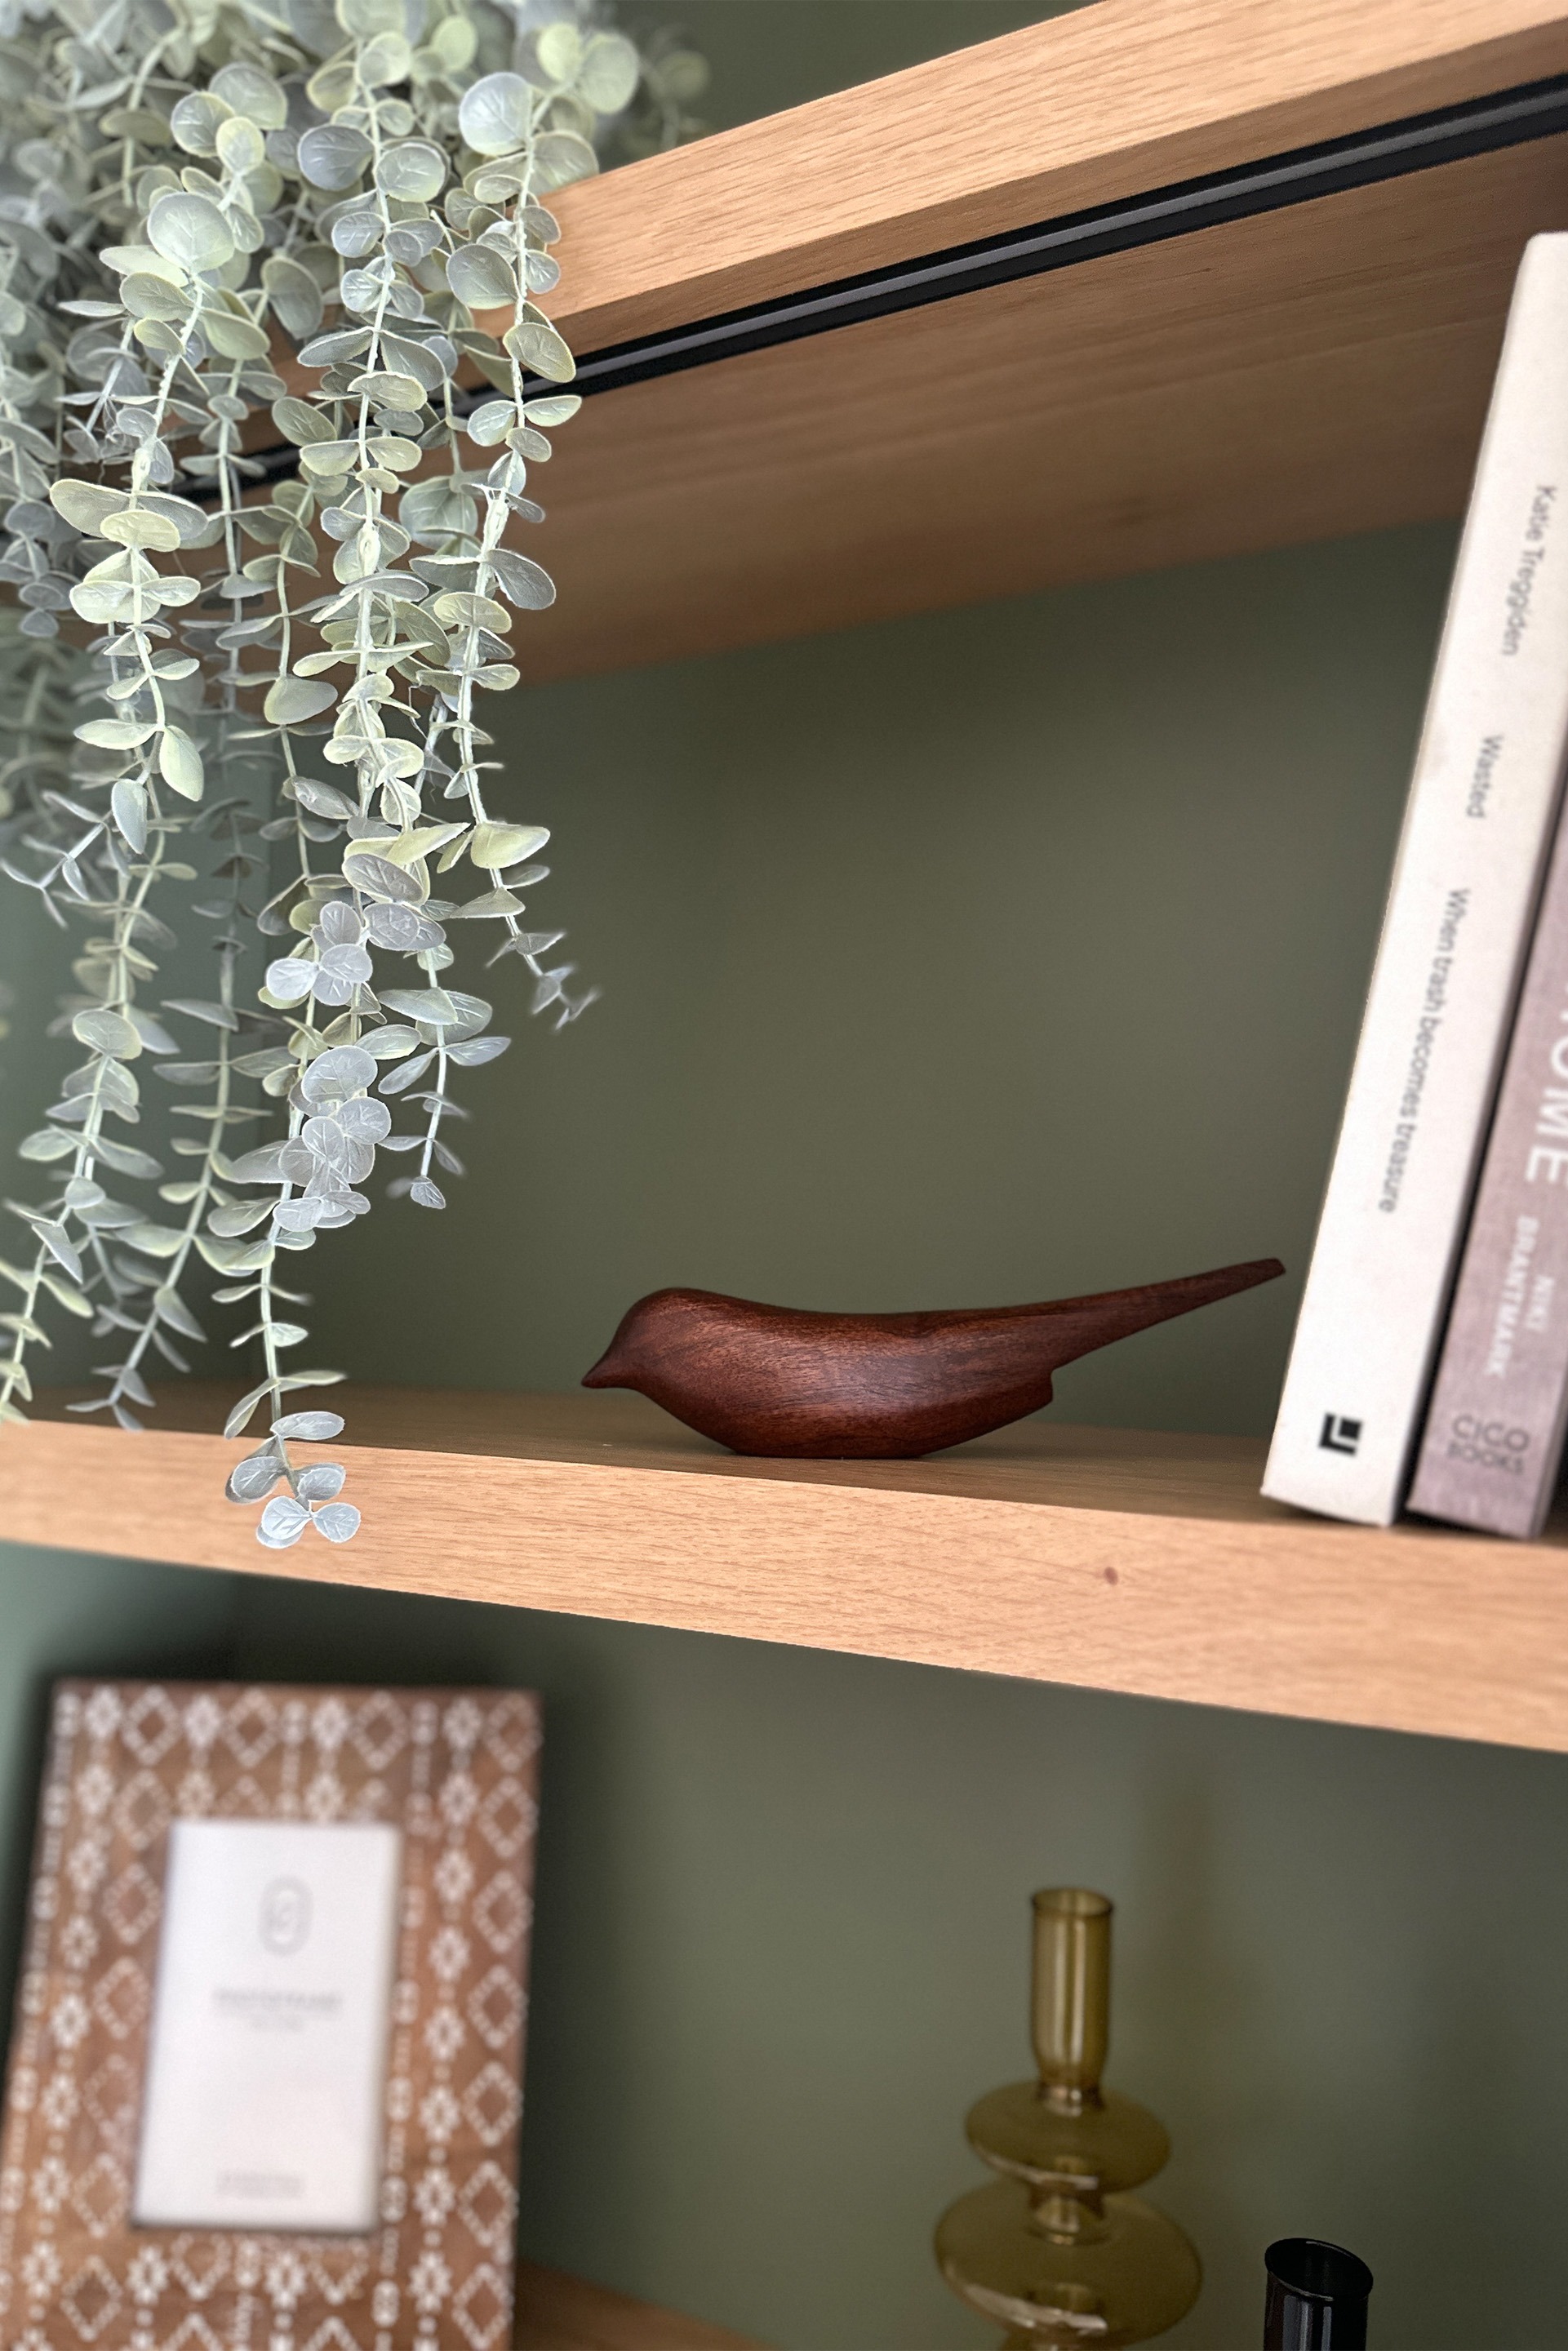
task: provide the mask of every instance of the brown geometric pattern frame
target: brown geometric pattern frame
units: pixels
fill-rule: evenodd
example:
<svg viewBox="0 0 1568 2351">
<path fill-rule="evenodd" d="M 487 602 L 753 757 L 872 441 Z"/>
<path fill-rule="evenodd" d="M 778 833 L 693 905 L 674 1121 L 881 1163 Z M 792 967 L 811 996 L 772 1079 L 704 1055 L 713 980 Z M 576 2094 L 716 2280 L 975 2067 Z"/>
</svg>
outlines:
<svg viewBox="0 0 1568 2351">
<path fill-rule="evenodd" d="M 511 2333 L 517 2141 L 539 1743 L 538 1700 L 517 1691 L 69 1682 L 56 1687 L 0 2146 L 0 2351 L 503 2351 Z M 129 2220 L 170 1820 L 178 1817 L 387 1821 L 403 1829 L 402 1906 L 388 2074 L 380 2226 L 368 2237 L 133 2229 Z"/>
</svg>

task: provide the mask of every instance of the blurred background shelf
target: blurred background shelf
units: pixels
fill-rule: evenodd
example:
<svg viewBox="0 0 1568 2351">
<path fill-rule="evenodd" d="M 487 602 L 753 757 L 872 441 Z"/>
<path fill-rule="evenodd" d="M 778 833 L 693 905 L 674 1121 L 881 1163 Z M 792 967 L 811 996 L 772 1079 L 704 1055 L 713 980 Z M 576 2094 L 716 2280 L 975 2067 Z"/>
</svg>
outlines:
<svg viewBox="0 0 1568 2351">
<path fill-rule="evenodd" d="M 756 2351 L 755 2339 L 620 2294 L 555 2269 L 522 2262 L 517 2269 L 513 2351 Z"/>
<path fill-rule="evenodd" d="M 351 1546 L 265 1551 L 221 1487 L 236 1448 L 222 1442 L 223 1395 L 198 1386 L 171 1390 L 145 1435 L 56 1418 L 6 1433 L 0 1538 L 216 1569 L 360 1584 L 870 1655 L 1166 1698 L 1555 1750 L 1568 1749 L 1568 1591 L 1562 1531 L 1540 1546 L 1488 1541 L 1433 1527 L 1368 1531 L 1311 1519 L 1264 1500 L 1257 1492 L 1263 1449 L 1255 1440 L 1030 1423 L 916 1463 L 742 1460 L 706 1443 L 636 1395 L 435 1394 L 409 1389 L 346 1390 L 351 1493 L 367 1522 Z"/>
<path fill-rule="evenodd" d="M 1288 201 L 1252 183 L 1259 165 L 1568 74 L 1568 10 L 1542 0 L 1431 0 L 1398 8 L 1288 0 L 1103 1 L 737 129 L 563 192 L 559 317 L 592 382 L 596 356 L 1032 226 L 1120 206 L 1108 252 L 1092 241 L 1067 266 L 601 392 L 559 440 L 537 546 L 560 580 L 560 603 L 528 631 L 527 674 L 538 679 L 622 668 L 1051 586 L 1448 516 L 1461 508 L 1518 256 L 1530 233 L 1568 226 L 1568 149 L 1552 105 L 1505 134 L 1476 126 L 1459 139 L 1520 141 L 1434 165 L 1419 135 L 1385 178 Z M 1135 216 L 1150 194 L 1240 172 L 1253 174 L 1225 218 L 1153 232 Z"/>
</svg>

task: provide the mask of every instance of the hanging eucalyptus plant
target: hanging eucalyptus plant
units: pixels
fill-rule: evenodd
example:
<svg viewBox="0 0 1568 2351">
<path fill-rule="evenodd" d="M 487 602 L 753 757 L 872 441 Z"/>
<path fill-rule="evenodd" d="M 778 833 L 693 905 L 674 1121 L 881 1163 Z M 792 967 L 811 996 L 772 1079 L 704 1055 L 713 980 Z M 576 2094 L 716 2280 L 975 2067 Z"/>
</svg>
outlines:
<svg viewBox="0 0 1568 2351">
<path fill-rule="evenodd" d="M 108 1355 L 88 1410 L 136 1428 L 160 1360 L 183 1372 L 212 1304 L 237 1309 L 263 1374 L 229 1416 L 226 1435 L 266 1430 L 227 1480 L 270 1548 L 357 1530 L 340 1465 L 298 1466 L 292 1447 L 340 1433 L 339 1415 L 295 1400 L 341 1374 L 296 1364 L 308 1339 L 298 1260 L 367 1212 L 380 1155 L 396 1159 L 389 1196 L 437 1211 L 455 1174 L 456 1079 L 506 1050 L 486 999 L 449 985 L 455 925 L 533 975 L 535 1008 L 568 1023 L 588 1000 L 526 909 L 547 831 L 497 810 L 484 698 L 514 685 L 513 621 L 553 601 L 549 575 L 513 542 L 540 515 L 528 479 L 578 406 L 572 356 L 541 305 L 559 279 L 550 192 L 594 170 L 607 131 L 643 150 L 686 135 L 702 63 L 676 47 L 640 53 L 585 0 L 526 0 L 510 15 L 465 0 L 14 0 L 0 12 L 0 571 L 16 600 L 0 617 L 0 841 L 5 872 L 81 937 L 63 1021 L 81 1055 L 21 1156 L 47 1169 L 39 1196 L 9 1204 L 22 1244 L 0 1270 L 19 1295 L 0 1319 L 0 1417 L 21 1418 L 52 1313 L 89 1318 Z M 158 982 L 183 913 L 210 928 L 216 971 L 210 993 L 165 997 Z"/>
</svg>

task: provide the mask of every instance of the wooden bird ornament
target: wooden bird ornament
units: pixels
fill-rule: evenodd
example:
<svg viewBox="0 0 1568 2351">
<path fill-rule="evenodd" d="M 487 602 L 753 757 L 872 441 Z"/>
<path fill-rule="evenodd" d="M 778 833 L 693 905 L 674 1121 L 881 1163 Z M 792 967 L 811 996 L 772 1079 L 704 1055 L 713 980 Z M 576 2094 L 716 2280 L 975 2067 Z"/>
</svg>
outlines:
<svg viewBox="0 0 1568 2351">
<path fill-rule="evenodd" d="M 1115 1340 L 1282 1275 L 1281 1262 L 1271 1259 L 1092 1296 L 1003 1308 L 879 1314 L 841 1314 L 780 1308 L 693 1289 L 664 1289 L 641 1299 L 625 1314 L 609 1348 L 582 1381 L 588 1388 L 628 1387 L 642 1393 L 698 1432 L 742 1455 L 797 1458 L 914 1458 L 966 1442 L 1048 1405 L 1058 1368 Z"/>
</svg>

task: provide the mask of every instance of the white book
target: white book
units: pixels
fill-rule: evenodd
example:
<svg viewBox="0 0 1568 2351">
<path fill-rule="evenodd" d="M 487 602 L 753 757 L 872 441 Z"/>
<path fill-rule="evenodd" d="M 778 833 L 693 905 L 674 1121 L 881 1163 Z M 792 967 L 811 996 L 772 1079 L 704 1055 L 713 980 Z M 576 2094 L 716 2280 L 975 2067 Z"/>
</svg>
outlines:
<svg viewBox="0 0 1568 2351">
<path fill-rule="evenodd" d="M 133 2211 L 136 2226 L 365 2231 L 378 2218 L 383 2095 L 397 1921 L 402 1834 L 389 1824 L 180 1819 L 172 1827 Z"/>
<path fill-rule="evenodd" d="M 1568 730 L 1568 234 L 1532 237 L 1519 273 L 1448 604 L 1373 978 L 1264 1482 L 1266 1495 L 1347 1520 L 1386 1525 L 1401 1504 L 1495 1094 L 1560 797 Z"/>
</svg>

